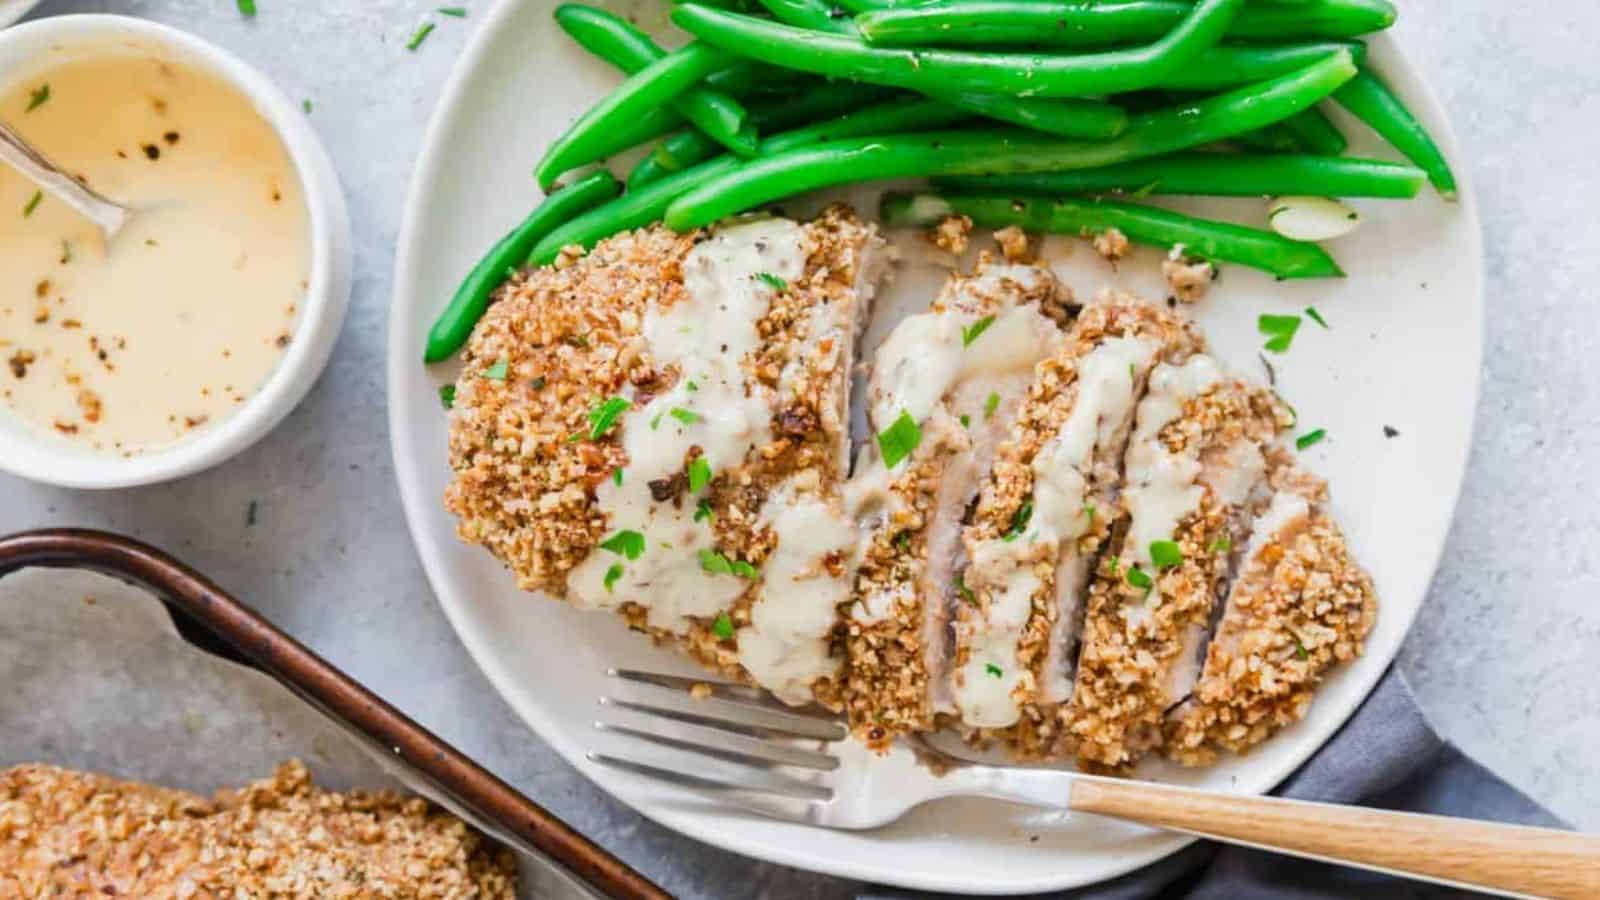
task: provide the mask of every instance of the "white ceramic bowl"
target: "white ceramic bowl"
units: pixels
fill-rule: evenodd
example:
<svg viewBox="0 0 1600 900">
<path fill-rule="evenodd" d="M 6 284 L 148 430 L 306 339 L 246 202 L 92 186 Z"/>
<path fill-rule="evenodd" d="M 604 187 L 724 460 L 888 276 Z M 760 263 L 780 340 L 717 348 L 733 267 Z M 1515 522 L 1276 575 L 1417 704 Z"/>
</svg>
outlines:
<svg viewBox="0 0 1600 900">
<path fill-rule="evenodd" d="M 301 110 L 262 73 L 226 51 L 182 31 L 138 19 L 108 15 L 69 15 L 34 21 L 0 31 L 0 79 L 47 64 L 52 55 L 66 56 L 113 44 L 146 46 L 154 53 L 210 72 L 245 94 L 283 142 L 302 184 L 310 217 L 311 260 L 309 285 L 292 343 L 266 382 L 230 417 L 173 446 L 125 459 L 69 445 L 5 410 L 0 410 L 0 468 L 31 480 L 68 487 L 94 489 L 127 487 L 171 480 L 217 465 L 255 443 L 275 426 L 303 399 L 328 361 L 345 316 L 351 289 L 353 257 L 349 216 L 333 164 Z"/>
<path fill-rule="evenodd" d="M 19 19 L 32 9 L 36 4 L 38 0 L 0 0 L 0 28 L 11 24 Z"/>
</svg>

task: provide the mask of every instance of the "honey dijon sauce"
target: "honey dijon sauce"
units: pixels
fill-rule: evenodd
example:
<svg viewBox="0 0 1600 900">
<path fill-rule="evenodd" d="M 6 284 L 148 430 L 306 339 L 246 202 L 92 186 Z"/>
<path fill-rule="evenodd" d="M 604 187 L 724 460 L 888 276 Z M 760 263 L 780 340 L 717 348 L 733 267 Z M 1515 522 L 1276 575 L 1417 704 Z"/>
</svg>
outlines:
<svg viewBox="0 0 1600 900">
<path fill-rule="evenodd" d="M 61 439 L 113 455 L 136 455 L 171 445 L 234 414 L 269 377 L 290 344 L 305 296 L 310 264 L 310 220 L 299 177 L 279 137 L 246 96 L 215 75 L 132 48 L 120 47 L 51 64 L 0 85 L 0 116 L 61 167 L 136 212 L 108 248 L 93 224 L 0 164 L 0 413 L 17 415 Z"/>
</svg>

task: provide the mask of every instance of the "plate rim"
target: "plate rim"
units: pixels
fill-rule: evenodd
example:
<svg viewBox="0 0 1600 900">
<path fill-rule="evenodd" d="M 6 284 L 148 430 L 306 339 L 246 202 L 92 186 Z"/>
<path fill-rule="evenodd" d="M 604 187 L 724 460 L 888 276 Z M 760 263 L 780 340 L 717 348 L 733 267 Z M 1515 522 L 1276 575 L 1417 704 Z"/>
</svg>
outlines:
<svg viewBox="0 0 1600 900">
<path fill-rule="evenodd" d="M 802 845 L 777 845 L 759 840 L 742 841 L 733 832 L 703 826 L 699 817 L 681 815 L 672 807 L 641 804 L 632 792 L 618 789 L 625 780 L 602 775 L 584 759 L 586 751 L 545 715 L 517 699 L 513 675 L 500 665 L 472 631 L 465 608 L 448 589 L 441 549 L 424 540 L 423 512 L 438 499 L 421 496 L 419 483 L 404 476 L 419 463 L 401 434 L 409 434 L 413 411 L 396 398 L 407 366 L 419 364 L 419 357 L 406 342 L 405 312 L 418 302 L 414 279 L 422 249 L 417 244 L 424 214 L 420 202 L 442 171 L 448 159 L 445 123 L 459 103 L 474 72 L 481 66 L 498 29 L 523 5 L 516 0 L 496 0 L 454 63 L 428 119 L 408 185 L 400 229 L 397 235 L 385 354 L 386 399 L 390 449 L 407 529 L 435 598 L 468 655 L 517 717 L 588 781 L 635 812 L 682 835 L 746 857 L 840 877 L 914 889 L 990 895 L 1052 891 L 1103 883 L 1167 857 L 1197 840 L 1193 835 L 1173 834 L 1144 851 L 1126 854 L 1090 880 L 1075 878 L 1068 869 L 1059 875 L 1005 882 L 972 882 L 916 872 L 890 871 L 806 850 Z M 1432 135 L 1453 165 L 1458 184 L 1457 203 L 1472 255 L 1471 347 L 1463 348 L 1471 367 L 1471 401 L 1466 428 L 1467 438 L 1453 462 L 1458 471 L 1450 493 L 1450 521 L 1458 513 L 1481 407 L 1486 308 L 1486 268 L 1482 225 L 1468 162 L 1435 89 L 1392 31 L 1368 37 L 1405 61 L 1425 118 L 1438 122 Z M 1387 663 L 1364 673 L 1352 695 L 1358 698 L 1303 755 L 1294 755 L 1264 776 L 1263 794 L 1276 788 L 1332 739 L 1392 668 L 1430 592 L 1452 529 L 1447 526 L 1428 550 L 1428 578 L 1423 597 L 1410 611 Z"/>
</svg>

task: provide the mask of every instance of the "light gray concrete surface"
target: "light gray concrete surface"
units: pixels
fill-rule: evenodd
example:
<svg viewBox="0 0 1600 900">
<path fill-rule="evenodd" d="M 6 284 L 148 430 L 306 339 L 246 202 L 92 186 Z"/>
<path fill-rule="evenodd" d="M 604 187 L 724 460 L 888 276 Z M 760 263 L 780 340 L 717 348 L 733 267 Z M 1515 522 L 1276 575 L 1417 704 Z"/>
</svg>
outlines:
<svg viewBox="0 0 1600 900">
<path fill-rule="evenodd" d="M 226 0 L 47 0 L 33 15 L 109 11 L 148 17 L 197 32 L 263 68 L 292 96 L 314 101 L 313 119 L 339 167 L 356 222 L 357 270 L 353 308 L 330 368 L 305 404 L 266 441 L 220 469 L 169 486 L 102 494 L 64 492 L 0 476 L 0 533 L 55 524 L 117 529 L 167 547 L 220 580 L 306 643 L 672 890 L 685 896 L 837 897 L 851 894 L 849 884 L 729 856 L 667 832 L 597 792 L 517 721 L 464 653 L 433 601 L 404 527 L 389 458 L 384 408 L 383 358 L 394 245 L 415 152 L 445 76 L 477 20 L 432 17 L 432 0 L 258 0 L 259 15 L 245 21 Z M 1600 128 L 1600 68 L 1594 48 L 1600 13 L 1578 0 L 1547 0 L 1536 12 L 1494 0 L 1404 1 L 1400 38 L 1433 80 L 1462 138 L 1485 219 L 1490 310 L 1485 376 L 1471 465 L 1442 568 L 1402 659 L 1427 711 L 1445 734 L 1572 822 L 1600 829 L 1600 779 L 1592 757 L 1600 739 L 1593 686 L 1600 661 L 1600 467 L 1600 393 L 1592 389 L 1600 368 L 1592 285 L 1600 280 Z M 415 28 L 431 16 L 440 26 L 417 53 L 402 46 Z M 258 500 L 259 522 L 248 528 L 245 510 Z M 475 16 L 489 0 L 466 0 Z"/>
</svg>

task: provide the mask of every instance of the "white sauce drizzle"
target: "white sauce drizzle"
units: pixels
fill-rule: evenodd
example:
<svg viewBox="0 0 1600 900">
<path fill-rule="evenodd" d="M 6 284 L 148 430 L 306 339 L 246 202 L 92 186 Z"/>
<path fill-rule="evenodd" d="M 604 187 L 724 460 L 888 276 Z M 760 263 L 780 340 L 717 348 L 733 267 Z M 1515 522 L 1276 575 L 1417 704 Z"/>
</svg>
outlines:
<svg viewBox="0 0 1600 900">
<path fill-rule="evenodd" d="M 777 545 L 764 564 L 762 592 L 751 607 L 751 625 L 738 631 L 738 659 L 759 684 L 787 703 L 800 704 L 811 702 L 811 684 L 836 674 L 842 661 L 830 655 L 830 638 L 839 606 L 848 600 L 851 587 L 848 569 L 833 577 L 826 568 L 826 557 L 836 554 L 847 557 L 855 541 L 854 528 L 842 517 L 837 504 L 812 494 L 802 496 L 793 480 L 771 496 L 761 510 L 760 521 L 776 534 Z M 814 472 L 798 477 L 816 481 Z"/>
<path fill-rule="evenodd" d="M 1139 405 L 1134 434 L 1128 450 L 1123 501 L 1132 519 L 1122 555 L 1123 567 L 1138 563 L 1147 572 L 1153 571 L 1149 548 L 1153 541 L 1171 541 L 1182 518 L 1200 505 L 1204 489 L 1197 482 L 1202 470 L 1198 446 L 1189 446 L 1177 454 L 1168 450 L 1159 433 L 1180 416 L 1186 403 L 1215 386 L 1222 379 L 1222 372 L 1213 358 L 1197 354 L 1180 366 L 1159 364 L 1151 374 L 1149 392 Z M 1160 588 L 1154 588 L 1144 602 L 1124 604 L 1123 612 L 1132 625 L 1142 624 L 1160 603 Z"/>
<path fill-rule="evenodd" d="M 709 618 L 728 608 L 750 586 L 746 578 L 704 571 L 699 551 L 715 549 L 711 523 L 693 521 L 697 497 L 683 496 L 678 503 L 654 501 L 648 482 L 680 473 L 691 446 L 699 446 L 715 472 L 741 464 L 750 450 L 770 442 L 771 396 L 741 371 L 740 360 L 760 343 L 755 324 L 767 311 L 777 288 L 759 276 L 764 273 L 788 280 L 802 275 L 806 259 L 800 225 L 773 217 L 724 228 L 692 250 L 684 260 L 684 297 L 667 310 L 651 305 L 641 327 L 658 368 L 676 368 L 681 375 L 673 389 L 625 412 L 616 426 L 629 459 L 621 486 L 608 478 L 596 490 L 597 507 L 608 519 L 607 537 L 628 529 L 644 534 L 645 550 L 636 561 L 599 548 L 568 574 L 568 597 L 580 608 L 612 609 L 630 601 L 648 609 L 649 625 L 682 633 L 694 618 Z M 608 590 L 606 577 L 618 563 L 623 570 Z M 674 408 L 692 413 L 689 423 L 671 415 Z"/>
<path fill-rule="evenodd" d="M 1082 568 L 1071 561 L 1078 556 L 1077 542 L 1091 527 L 1085 504 L 1089 502 L 1096 447 L 1112 444 L 1125 430 L 1132 415 L 1138 379 L 1153 366 L 1160 344 L 1145 338 L 1110 338 L 1084 356 L 1078 365 L 1077 394 L 1067 419 L 1037 453 L 1032 464 L 1034 480 L 1033 511 L 1026 534 L 1013 540 L 989 539 L 974 544 L 972 565 L 968 570 L 969 588 L 983 587 L 989 591 L 989 606 L 983 619 L 970 622 L 967 633 L 968 661 L 952 677 L 956 703 L 966 724 L 976 727 L 1006 727 L 1021 716 L 1016 694 L 1018 686 L 1030 687 L 1034 675 L 1017 662 L 1018 645 L 1042 582 L 1034 567 L 1045 560 L 1073 579 Z M 1051 692 L 1065 691 L 1065 685 L 1051 684 Z M 1053 681 L 1065 681 L 1058 672 Z"/>
</svg>

